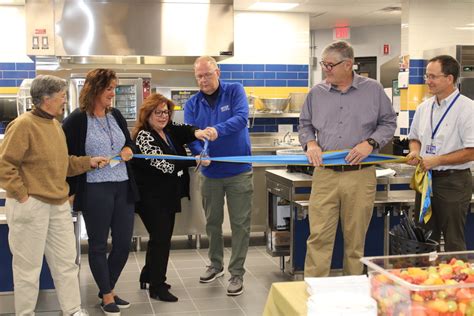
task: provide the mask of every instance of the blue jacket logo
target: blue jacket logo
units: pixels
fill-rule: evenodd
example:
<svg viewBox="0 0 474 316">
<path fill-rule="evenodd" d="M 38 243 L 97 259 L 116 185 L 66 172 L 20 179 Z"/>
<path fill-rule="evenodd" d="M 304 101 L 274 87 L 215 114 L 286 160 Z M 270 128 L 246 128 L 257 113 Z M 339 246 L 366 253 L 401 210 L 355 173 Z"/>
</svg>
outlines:
<svg viewBox="0 0 474 316">
<path fill-rule="evenodd" d="M 221 107 L 221 112 L 229 111 L 230 109 L 230 105 L 225 105 Z"/>
</svg>

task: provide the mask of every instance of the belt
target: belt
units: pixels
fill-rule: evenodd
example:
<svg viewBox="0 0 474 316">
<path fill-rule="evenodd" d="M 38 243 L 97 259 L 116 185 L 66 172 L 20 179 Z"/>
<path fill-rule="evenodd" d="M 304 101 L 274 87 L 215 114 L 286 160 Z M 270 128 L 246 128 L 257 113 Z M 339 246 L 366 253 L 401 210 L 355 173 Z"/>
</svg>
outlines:
<svg viewBox="0 0 474 316">
<path fill-rule="evenodd" d="M 351 171 L 360 170 L 364 168 L 370 167 L 373 165 L 364 164 L 361 164 L 357 165 L 343 165 L 327 166 L 323 166 L 323 168 L 328 169 L 330 169 L 337 172 Z"/>
<path fill-rule="evenodd" d="M 435 177 L 440 177 L 449 176 L 454 174 L 463 173 L 470 171 L 470 169 L 450 169 L 446 170 L 432 170 L 432 176 Z"/>
</svg>

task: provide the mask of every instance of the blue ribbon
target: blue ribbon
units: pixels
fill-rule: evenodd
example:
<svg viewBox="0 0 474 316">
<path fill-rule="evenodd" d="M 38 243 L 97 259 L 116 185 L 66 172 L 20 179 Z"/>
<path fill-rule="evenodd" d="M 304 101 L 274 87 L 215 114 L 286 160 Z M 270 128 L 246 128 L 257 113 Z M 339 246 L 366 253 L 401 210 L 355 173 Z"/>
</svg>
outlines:
<svg viewBox="0 0 474 316">
<path fill-rule="evenodd" d="M 257 155 L 253 156 L 237 156 L 215 157 L 207 157 L 204 159 L 217 162 L 246 163 L 254 163 L 284 165 L 310 165 L 306 155 Z M 326 166 L 337 165 L 348 165 L 345 159 L 350 150 L 342 150 L 344 151 L 330 152 L 324 152 L 322 156 L 322 164 Z M 378 154 L 371 154 L 360 163 L 363 164 L 371 164 L 393 162 L 405 162 L 406 158 L 401 156 Z M 178 160 L 194 160 L 197 158 L 190 156 L 168 155 L 156 155 L 134 154 L 132 158 L 151 159 Z M 120 156 L 111 158 L 113 159 L 120 160 Z"/>
</svg>

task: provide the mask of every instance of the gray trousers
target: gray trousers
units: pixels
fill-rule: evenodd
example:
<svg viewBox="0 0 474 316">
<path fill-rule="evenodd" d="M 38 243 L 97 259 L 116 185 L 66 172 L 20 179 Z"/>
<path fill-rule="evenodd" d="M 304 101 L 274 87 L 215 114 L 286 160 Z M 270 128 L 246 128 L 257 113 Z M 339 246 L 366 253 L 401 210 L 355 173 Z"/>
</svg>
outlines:
<svg viewBox="0 0 474 316">
<path fill-rule="evenodd" d="M 454 173 L 441 176 L 437 176 L 433 173 L 432 184 L 433 195 L 431 199 L 432 205 L 432 216 L 426 224 L 418 224 L 427 229 L 431 229 L 433 232 L 430 239 L 439 242 L 442 233 L 444 238 L 444 251 L 466 251 L 465 234 L 465 228 L 466 218 L 472 196 L 472 180 L 471 171 L 468 169 Z M 417 193 L 415 201 L 415 221 L 418 221 L 421 201 L 421 195 Z"/>
<path fill-rule="evenodd" d="M 208 256 L 212 266 L 219 269 L 223 267 L 224 247 L 224 243 L 222 231 L 222 227 L 224 216 L 224 197 L 226 197 L 232 233 L 232 252 L 228 269 L 231 275 L 241 276 L 245 273 L 244 264 L 248 250 L 250 231 L 252 201 L 253 195 L 253 175 L 251 171 L 231 177 L 215 179 L 202 176 L 202 201 L 206 219 L 206 230 L 209 241 L 209 247 Z"/>
</svg>

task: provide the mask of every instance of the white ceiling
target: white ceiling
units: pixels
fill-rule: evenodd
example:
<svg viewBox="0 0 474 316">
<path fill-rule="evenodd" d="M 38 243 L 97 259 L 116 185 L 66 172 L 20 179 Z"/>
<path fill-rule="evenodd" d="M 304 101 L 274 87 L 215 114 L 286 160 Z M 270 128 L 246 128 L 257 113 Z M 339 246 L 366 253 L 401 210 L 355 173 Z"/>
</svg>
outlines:
<svg viewBox="0 0 474 316">
<path fill-rule="evenodd" d="M 310 30 L 332 28 L 336 26 L 348 26 L 352 27 L 382 25 L 397 24 L 401 24 L 401 0 L 260 0 L 260 2 L 299 3 L 299 5 L 293 9 L 288 10 L 287 12 L 301 12 L 310 14 Z M 234 0 L 234 10 L 251 11 L 247 8 L 259 0 Z"/>
</svg>

